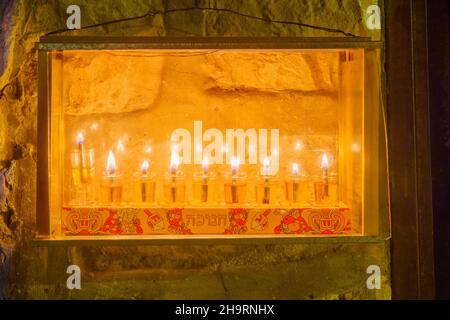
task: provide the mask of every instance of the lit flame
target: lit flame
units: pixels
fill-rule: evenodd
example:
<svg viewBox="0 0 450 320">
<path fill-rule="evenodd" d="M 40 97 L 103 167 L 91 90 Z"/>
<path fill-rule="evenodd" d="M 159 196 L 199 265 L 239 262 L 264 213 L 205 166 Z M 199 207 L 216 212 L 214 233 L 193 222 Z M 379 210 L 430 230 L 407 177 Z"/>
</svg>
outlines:
<svg viewBox="0 0 450 320">
<path fill-rule="evenodd" d="M 84 136 L 82 132 L 79 132 L 77 136 L 77 140 L 76 140 L 78 145 L 80 145 L 84 143 Z"/>
<path fill-rule="evenodd" d="M 116 170 L 116 161 L 113 152 L 110 150 L 108 155 L 106 168 L 106 172 L 108 175 L 112 175 L 115 174 Z"/>
<path fill-rule="evenodd" d="M 180 162 L 180 158 L 178 154 L 178 153 L 173 151 L 171 155 L 170 170 L 171 173 L 174 174 L 177 172 Z"/>
<path fill-rule="evenodd" d="M 141 172 L 144 176 L 145 175 L 148 173 L 149 166 L 149 162 L 146 160 L 144 160 L 141 166 Z"/>
<path fill-rule="evenodd" d="M 233 156 L 231 160 L 231 167 L 232 173 L 233 175 L 237 174 L 237 173 L 239 170 L 240 162 L 239 158 Z"/>
<path fill-rule="evenodd" d="M 203 173 L 206 174 L 207 174 L 208 170 L 208 168 L 209 162 L 207 157 L 204 157 L 202 161 L 202 165 Z"/>
<path fill-rule="evenodd" d="M 269 175 L 270 173 L 270 159 L 269 157 L 265 157 L 263 161 L 263 174 L 265 175 Z"/>
<path fill-rule="evenodd" d="M 329 163 L 328 158 L 325 152 L 322 157 L 321 165 L 321 169 L 324 170 L 328 170 L 329 168 Z"/>
<path fill-rule="evenodd" d="M 293 163 L 292 166 L 292 174 L 294 175 L 298 175 L 299 171 L 299 167 L 297 163 Z"/>
</svg>

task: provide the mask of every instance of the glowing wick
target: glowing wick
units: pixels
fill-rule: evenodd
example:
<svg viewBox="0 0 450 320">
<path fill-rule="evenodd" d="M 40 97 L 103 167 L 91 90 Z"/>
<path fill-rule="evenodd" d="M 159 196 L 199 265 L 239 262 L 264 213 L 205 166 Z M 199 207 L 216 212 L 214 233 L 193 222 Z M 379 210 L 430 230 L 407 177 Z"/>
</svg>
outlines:
<svg viewBox="0 0 450 320">
<path fill-rule="evenodd" d="M 76 141 L 78 146 L 79 166 L 80 174 L 80 178 L 83 183 L 87 181 L 84 170 L 86 166 L 85 160 L 84 149 L 84 136 L 82 132 L 79 132 L 77 136 L 77 141 Z"/>
<path fill-rule="evenodd" d="M 263 166 L 262 171 L 263 171 L 263 175 L 269 175 L 270 173 L 270 158 L 266 157 L 265 157 L 263 162 Z"/>
<path fill-rule="evenodd" d="M 298 202 L 299 194 L 299 184 L 296 178 L 298 178 L 297 177 L 299 173 L 299 166 L 298 164 L 294 162 L 292 165 L 292 174 L 294 178 L 292 180 L 292 200 L 294 203 Z"/>
<path fill-rule="evenodd" d="M 202 166 L 203 174 L 206 175 L 207 175 L 208 171 L 209 162 L 207 157 L 204 157 L 202 161 Z"/>
<path fill-rule="evenodd" d="M 147 175 L 148 173 L 149 166 L 149 162 L 146 160 L 144 160 L 141 166 L 141 172 L 143 175 Z"/>
<path fill-rule="evenodd" d="M 170 170 L 171 174 L 175 174 L 177 173 L 180 162 L 180 158 L 177 152 L 173 151 L 171 155 Z"/>
<path fill-rule="evenodd" d="M 84 136 L 82 132 L 79 132 L 77 136 L 77 143 L 78 145 L 82 145 L 84 142 Z"/>
<path fill-rule="evenodd" d="M 329 168 L 329 163 L 328 158 L 325 152 L 322 157 L 321 168 L 323 170 L 328 170 Z"/>
<path fill-rule="evenodd" d="M 237 174 L 239 170 L 240 162 L 239 158 L 233 156 L 231 160 L 231 169 L 232 175 L 236 175 Z"/>
<path fill-rule="evenodd" d="M 113 153 L 110 149 L 107 160 L 106 171 L 107 175 L 114 175 L 116 171 L 116 161 Z"/>
<path fill-rule="evenodd" d="M 292 166 L 292 174 L 296 176 L 298 175 L 299 171 L 299 167 L 297 163 L 293 163 Z"/>
</svg>

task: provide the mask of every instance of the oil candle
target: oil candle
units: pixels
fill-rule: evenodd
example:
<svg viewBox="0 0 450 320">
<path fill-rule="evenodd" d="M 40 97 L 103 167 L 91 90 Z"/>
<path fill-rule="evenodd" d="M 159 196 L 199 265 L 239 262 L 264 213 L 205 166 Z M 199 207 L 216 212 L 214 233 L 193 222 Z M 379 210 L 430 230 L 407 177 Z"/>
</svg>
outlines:
<svg viewBox="0 0 450 320">
<path fill-rule="evenodd" d="M 121 204 L 122 200 L 123 185 L 120 180 L 120 176 L 116 172 L 117 167 L 115 158 L 113 152 L 109 151 L 105 173 L 102 178 L 100 198 L 102 203 L 108 203 Z"/>
<path fill-rule="evenodd" d="M 140 173 L 136 174 L 138 178 L 137 188 L 138 198 L 141 203 L 155 203 L 155 175 L 149 172 L 149 162 L 146 160 L 141 164 Z"/>
<path fill-rule="evenodd" d="M 289 203 L 294 204 L 302 203 L 307 202 L 308 198 L 308 187 L 307 182 L 303 176 L 299 174 L 299 167 L 297 163 L 292 163 L 292 169 L 291 174 L 287 176 L 285 183 L 286 193 L 286 199 Z"/>
<path fill-rule="evenodd" d="M 85 142 L 83 132 L 78 132 L 76 143 L 78 148 L 72 152 L 71 155 L 72 179 L 74 185 L 79 187 L 92 182 L 92 178 L 94 174 L 94 149 L 85 149 Z"/>
<path fill-rule="evenodd" d="M 185 202 L 185 177 L 183 172 L 179 170 L 180 159 L 179 155 L 174 151 L 171 156 L 171 161 L 169 169 L 169 174 L 165 176 L 164 183 L 164 195 L 166 200 L 170 203 L 181 203 Z"/>
<path fill-rule="evenodd" d="M 329 173 L 329 164 L 327 156 L 325 152 L 322 157 L 321 167 L 322 171 L 322 177 L 316 178 L 314 184 L 315 203 L 319 204 L 335 204 L 338 200 L 338 192 L 337 175 Z"/>
<path fill-rule="evenodd" d="M 215 202 L 215 174 L 209 170 L 208 158 L 204 157 L 202 161 L 202 171 L 194 173 L 193 182 L 193 187 L 194 203 L 211 203 Z"/>
<path fill-rule="evenodd" d="M 270 158 L 266 157 L 263 162 L 263 165 L 261 169 L 261 173 L 258 178 L 256 186 L 256 199 L 258 204 L 271 204 L 275 203 L 276 199 L 276 187 L 277 181 L 271 173 Z"/>
<path fill-rule="evenodd" d="M 236 157 L 232 157 L 231 162 L 231 172 L 225 175 L 225 182 L 224 186 L 225 202 L 228 204 L 241 204 L 245 203 L 247 184 L 247 178 L 245 174 L 239 171 L 240 164 L 240 160 Z"/>
</svg>

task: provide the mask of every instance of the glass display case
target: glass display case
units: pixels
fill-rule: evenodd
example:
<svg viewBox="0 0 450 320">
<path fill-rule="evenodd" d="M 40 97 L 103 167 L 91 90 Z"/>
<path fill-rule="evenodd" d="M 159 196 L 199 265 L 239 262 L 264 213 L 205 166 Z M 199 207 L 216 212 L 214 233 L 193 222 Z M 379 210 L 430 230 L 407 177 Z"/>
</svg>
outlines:
<svg viewBox="0 0 450 320">
<path fill-rule="evenodd" d="M 219 38 L 187 39 L 55 37 L 43 38 L 39 44 L 39 76 L 38 233 L 41 238 L 62 239 L 67 238 L 94 239 L 98 237 L 131 237 L 143 239 L 202 236 L 207 238 L 228 237 L 302 237 L 383 236 L 389 233 L 389 218 L 385 128 L 380 73 L 381 50 L 379 43 L 362 39 L 305 39 L 293 38 L 265 39 Z"/>
</svg>

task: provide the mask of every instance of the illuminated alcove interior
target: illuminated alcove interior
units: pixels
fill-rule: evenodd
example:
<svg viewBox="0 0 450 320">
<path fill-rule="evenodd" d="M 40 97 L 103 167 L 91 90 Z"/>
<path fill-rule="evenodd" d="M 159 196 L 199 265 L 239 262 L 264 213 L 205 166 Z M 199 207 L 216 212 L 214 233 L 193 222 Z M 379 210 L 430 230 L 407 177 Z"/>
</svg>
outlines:
<svg viewBox="0 0 450 320">
<path fill-rule="evenodd" d="M 365 216 L 377 214 L 379 175 L 375 168 L 379 162 L 380 136 L 379 128 L 380 106 L 375 98 L 379 79 L 373 78 L 373 85 L 367 86 L 367 62 L 374 66 L 379 59 L 374 50 L 369 56 L 366 49 L 216 50 L 174 50 L 71 50 L 51 52 L 51 85 L 50 213 L 61 220 L 62 234 L 75 234 L 64 229 L 64 224 L 80 229 L 85 223 L 99 232 L 79 232 L 83 235 L 110 233 L 112 223 L 107 230 L 101 227 L 113 214 L 101 210 L 116 209 L 140 224 L 166 223 L 165 229 L 140 230 L 137 234 L 163 234 L 174 224 L 170 221 L 171 209 L 191 210 L 192 215 L 202 215 L 203 222 L 207 213 L 225 212 L 224 231 L 233 222 L 230 215 L 240 211 L 257 212 L 258 218 L 247 214 L 248 226 L 228 233 L 251 234 L 298 233 L 302 221 L 292 209 L 345 209 L 347 222 L 339 229 L 345 234 L 367 234 Z M 226 233 L 214 223 L 199 224 L 197 220 L 188 221 L 180 215 L 178 226 L 182 220 L 186 228 L 173 232 L 180 233 L 218 234 Z M 282 222 L 287 217 L 294 217 L 296 225 L 291 228 Z M 68 223 L 66 214 L 75 210 L 78 214 Z M 204 195 L 205 174 L 208 179 L 208 195 Z M 276 222 L 266 222 L 270 209 Z M 136 218 L 136 210 L 145 210 L 147 214 Z M 369 171 L 365 160 L 369 156 L 373 160 Z M 365 195 L 372 193 L 376 199 L 366 201 Z M 237 189 L 227 189 L 227 185 L 237 182 Z M 320 231 L 323 216 L 315 220 Z M 161 212 L 159 220 L 148 212 Z M 337 223 L 332 214 L 328 217 L 329 223 Z M 304 228 L 306 235 L 314 228 Z M 370 134 L 364 129 L 371 125 Z M 97 212 L 97 218 L 88 215 Z"/>
</svg>

